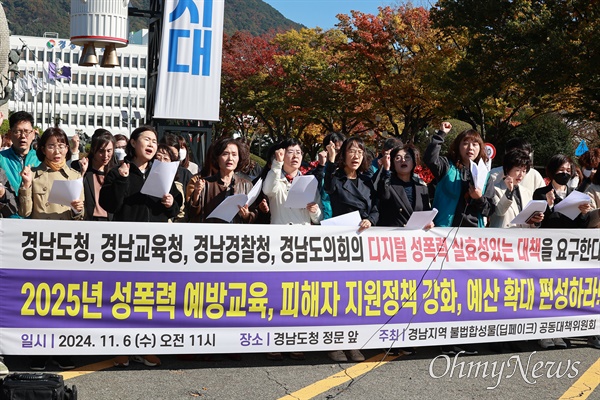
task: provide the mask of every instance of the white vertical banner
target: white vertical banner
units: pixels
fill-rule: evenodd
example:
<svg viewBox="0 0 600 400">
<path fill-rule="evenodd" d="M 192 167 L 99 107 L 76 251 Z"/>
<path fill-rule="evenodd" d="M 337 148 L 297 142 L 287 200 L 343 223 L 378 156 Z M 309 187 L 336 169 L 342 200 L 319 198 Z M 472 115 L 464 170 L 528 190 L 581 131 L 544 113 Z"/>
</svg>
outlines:
<svg viewBox="0 0 600 400">
<path fill-rule="evenodd" d="M 219 121 L 220 88 L 224 7 L 225 0 L 166 0 L 164 5 L 163 30 L 160 53 L 159 69 L 154 117 L 168 119 L 181 119 Z"/>
</svg>

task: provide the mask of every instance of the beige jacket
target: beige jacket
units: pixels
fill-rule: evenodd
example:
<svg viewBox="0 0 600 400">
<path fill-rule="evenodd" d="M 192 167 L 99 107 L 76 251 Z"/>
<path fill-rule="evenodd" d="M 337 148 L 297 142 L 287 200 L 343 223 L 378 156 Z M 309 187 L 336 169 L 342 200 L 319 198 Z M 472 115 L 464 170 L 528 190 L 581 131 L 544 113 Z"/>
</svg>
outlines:
<svg viewBox="0 0 600 400">
<path fill-rule="evenodd" d="M 519 213 L 517 202 L 514 198 L 510 201 L 506 196 L 507 187 L 503 179 L 494 185 L 494 195 L 493 202 L 496 206 L 493 214 L 489 218 L 489 225 L 493 228 L 507 228 L 511 227 L 528 228 L 533 228 L 536 226 L 527 224 L 515 225 L 510 223 Z M 525 186 L 518 185 L 523 208 L 533 199 L 533 193 Z"/>
<path fill-rule="evenodd" d="M 60 171 L 53 171 L 46 166 L 43 162 L 38 167 L 32 168 L 33 179 L 30 188 L 26 189 L 22 187 L 19 190 L 19 208 L 18 213 L 23 217 L 30 217 L 34 219 L 67 220 L 79 220 L 83 219 L 84 212 L 77 214 L 68 206 L 52 203 L 48 201 L 51 188 L 55 180 L 75 180 L 81 178 L 80 173 L 65 165 Z M 82 188 L 80 199 L 84 201 L 84 192 Z"/>
</svg>

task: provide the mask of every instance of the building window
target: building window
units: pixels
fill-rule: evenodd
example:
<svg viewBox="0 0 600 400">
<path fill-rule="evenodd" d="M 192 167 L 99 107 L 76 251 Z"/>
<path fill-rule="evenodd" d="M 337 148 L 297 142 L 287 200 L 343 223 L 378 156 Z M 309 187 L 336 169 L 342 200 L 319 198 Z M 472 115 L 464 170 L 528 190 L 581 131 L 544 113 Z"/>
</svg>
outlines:
<svg viewBox="0 0 600 400">
<path fill-rule="evenodd" d="M 124 76 L 123 79 L 123 86 L 127 88 L 128 88 L 130 83 L 129 78 L 128 76 Z"/>
<path fill-rule="evenodd" d="M 146 78 L 142 77 L 141 79 L 140 77 L 140 88 L 146 89 Z"/>
<path fill-rule="evenodd" d="M 55 101 L 57 104 L 61 104 L 61 98 L 60 93 L 55 93 L 54 99 L 55 97 Z"/>
<path fill-rule="evenodd" d="M 39 50 L 37 53 L 37 61 L 45 61 L 44 58 L 44 52 L 43 50 Z"/>
<path fill-rule="evenodd" d="M 77 125 L 77 115 L 78 114 L 74 113 L 72 114 L 71 115 L 71 122 L 73 125 Z"/>
<path fill-rule="evenodd" d="M 40 102 L 44 101 L 43 100 L 43 93 L 41 92 L 39 93 L 38 93 L 37 97 L 37 101 Z M 38 119 L 41 120 L 41 117 Z"/>
<path fill-rule="evenodd" d="M 106 106 L 111 107 L 112 105 L 112 97 L 111 95 L 107 95 L 106 100 Z"/>
<path fill-rule="evenodd" d="M 144 57 L 143 56 L 140 60 L 140 66 L 143 70 L 144 69 L 146 68 L 146 58 Z"/>
<path fill-rule="evenodd" d="M 51 62 L 55 61 L 53 59 L 53 52 L 51 51 L 47 51 L 46 54 L 46 61 Z"/>
<path fill-rule="evenodd" d="M 119 76 L 115 76 L 114 81 L 115 79 L 115 85 L 113 86 L 117 87 L 120 87 L 121 85 L 121 77 Z"/>
<path fill-rule="evenodd" d="M 69 102 L 69 95 L 70 94 L 66 93 L 64 94 L 63 95 L 63 104 L 68 104 Z"/>
<path fill-rule="evenodd" d="M 96 75 L 94 74 L 90 74 L 89 77 L 89 84 L 91 85 L 95 85 L 96 83 Z"/>
<path fill-rule="evenodd" d="M 52 96 L 53 95 L 49 92 L 47 93 L 46 94 L 46 101 L 47 103 L 51 103 L 52 99 L 51 95 Z"/>
<path fill-rule="evenodd" d="M 104 96 L 102 95 L 98 95 L 98 106 L 103 107 L 104 105 Z"/>
<path fill-rule="evenodd" d="M 101 127 L 103 124 L 103 119 L 102 115 L 98 115 L 96 121 L 96 126 Z"/>
<path fill-rule="evenodd" d="M 124 56 L 123 59 L 123 65 L 121 66 L 128 68 L 130 67 L 130 57 L 128 56 Z"/>
<path fill-rule="evenodd" d="M 112 121 L 111 116 L 107 116 L 109 115 L 105 116 L 105 126 L 110 127 L 111 127 L 111 123 Z"/>
<path fill-rule="evenodd" d="M 72 94 L 71 97 L 71 104 L 73 105 L 77 105 L 78 103 L 78 95 L 76 94 Z"/>
<path fill-rule="evenodd" d="M 68 52 L 64 54 L 64 62 L 68 64 L 70 64 L 71 60 L 70 62 L 71 57 L 70 52 L 69 54 Z"/>
<path fill-rule="evenodd" d="M 132 87 L 137 88 L 138 84 L 138 78 L 136 77 L 132 77 Z"/>
<path fill-rule="evenodd" d="M 90 114 L 89 116 L 88 114 L 88 125 L 90 126 L 94 126 L 94 114 Z"/>
<path fill-rule="evenodd" d="M 36 116 L 36 120 L 34 121 L 36 124 L 36 125 L 41 122 L 43 117 L 42 114 L 43 113 L 37 113 Z"/>
<path fill-rule="evenodd" d="M 138 58 L 136 56 L 132 56 L 131 60 L 131 64 L 132 68 L 138 68 Z"/>
<path fill-rule="evenodd" d="M 104 76 L 103 74 L 99 74 L 98 77 L 98 86 L 104 86 Z"/>
<path fill-rule="evenodd" d="M 80 84 L 85 85 L 87 85 L 87 74 L 83 73 L 81 73 L 80 76 Z"/>
<path fill-rule="evenodd" d="M 89 105 L 93 106 L 96 105 L 95 102 L 95 95 L 91 94 L 89 97 Z"/>
<path fill-rule="evenodd" d="M 35 61 L 35 51 L 28 49 L 27 48 L 27 52 L 29 61 Z"/>
<path fill-rule="evenodd" d="M 80 57 L 79 53 L 74 53 L 73 56 L 73 64 L 78 64 L 79 62 L 79 55 Z"/>
<path fill-rule="evenodd" d="M 79 74 L 75 72 L 73 73 L 72 74 L 72 78 L 71 83 L 76 84 L 78 84 Z"/>
<path fill-rule="evenodd" d="M 120 107 L 121 102 L 120 101 L 120 96 L 115 96 L 114 103 L 115 107 Z"/>
<path fill-rule="evenodd" d="M 140 97 L 139 103 L 139 107 L 141 108 L 145 108 L 145 97 Z"/>
<path fill-rule="evenodd" d="M 69 115 L 67 114 L 63 114 L 61 118 L 61 123 L 64 124 L 69 125 Z"/>
<path fill-rule="evenodd" d="M 80 97 L 80 104 L 84 106 L 87 104 L 86 99 L 87 95 L 85 94 L 81 94 Z"/>
<path fill-rule="evenodd" d="M 108 87 L 112 87 L 113 85 L 113 77 L 112 75 L 108 75 L 106 78 L 106 84 Z"/>
<path fill-rule="evenodd" d="M 85 114 L 81 114 L 80 116 L 79 125 L 81 126 L 85 126 Z"/>
<path fill-rule="evenodd" d="M 115 127 L 119 127 L 120 125 L 120 117 L 118 116 L 114 116 L 113 119 L 114 124 L 112 125 Z"/>
</svg>

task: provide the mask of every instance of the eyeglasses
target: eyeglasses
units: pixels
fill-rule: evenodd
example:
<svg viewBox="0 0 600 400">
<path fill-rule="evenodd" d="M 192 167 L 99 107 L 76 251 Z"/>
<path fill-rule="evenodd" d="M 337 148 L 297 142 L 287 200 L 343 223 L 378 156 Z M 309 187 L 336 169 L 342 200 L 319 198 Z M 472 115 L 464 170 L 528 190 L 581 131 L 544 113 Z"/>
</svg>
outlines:
<svg viewBox="0 0 600 400">
<path fill-rule="evenodd" d="M 61 143 L 62 144 L 54 144 L 46 145 L 45 148 L 50 151 L 53 151 L 57 149 L 62 152 L 63 151 L 67 149 L 67 147 L 66 145 Z"/>
<path fill-rule="evenodd" d="M 16 130 L 14 131 L 13 131 L 16 136 L 20 136 L 27 137 L 34 133 L 34 130 Z"/>
<path fill-rule="evenodd" d="M 400 155 L 398 155 L 393 159 L 396 161 L 412 161 L 412 157 L 408 154 L 404 156 Z"/>
<path fill-rule="evenodd" d="M 362 156 L 364 155 L 364 151 L 363 150 L 351 149 L 352 150 L 348 150 L 347 153 L 352 156 L 359 155 L 357 156 Z"/>
<path fill-rule="evenodd" d="M 294 151 L 292 150 L 288 150 L 290 151 L 286 151 L 286 155 L 290 157 L 296 155 L 301 157 L 303 155 L 302 151 L 298 150 Z"/>
</svg>

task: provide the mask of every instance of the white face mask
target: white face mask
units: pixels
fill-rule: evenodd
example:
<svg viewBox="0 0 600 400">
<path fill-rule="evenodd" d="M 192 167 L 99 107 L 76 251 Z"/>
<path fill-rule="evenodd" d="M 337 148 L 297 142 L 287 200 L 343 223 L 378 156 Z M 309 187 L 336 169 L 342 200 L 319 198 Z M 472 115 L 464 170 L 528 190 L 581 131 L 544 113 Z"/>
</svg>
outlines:
<svg viewBox="0 0 600 400">
<path fill-rule="evenodd" d="M 593 170 L 585 168 L 587 169 L 583 169 L 583 171 L 582 172 L 584 177 L 589 178 L 591 176 L 592 172 L 592 171 Z"/>
<path fill-rule="evenodd" d="M 117 160 L 118 162 L 123 161 L 126 155 L 126 151 L 124 149 L 118 148 L 116 149 L 115 149 L 114 153 Z"/>
<path fill-rule="evenodd" d="M 185 159 L 187 155 L 187 150 L 185 148 L 181 148 L 179 151 L 179 160 L 181 161 L 185 160 Z"/>
</svg>

